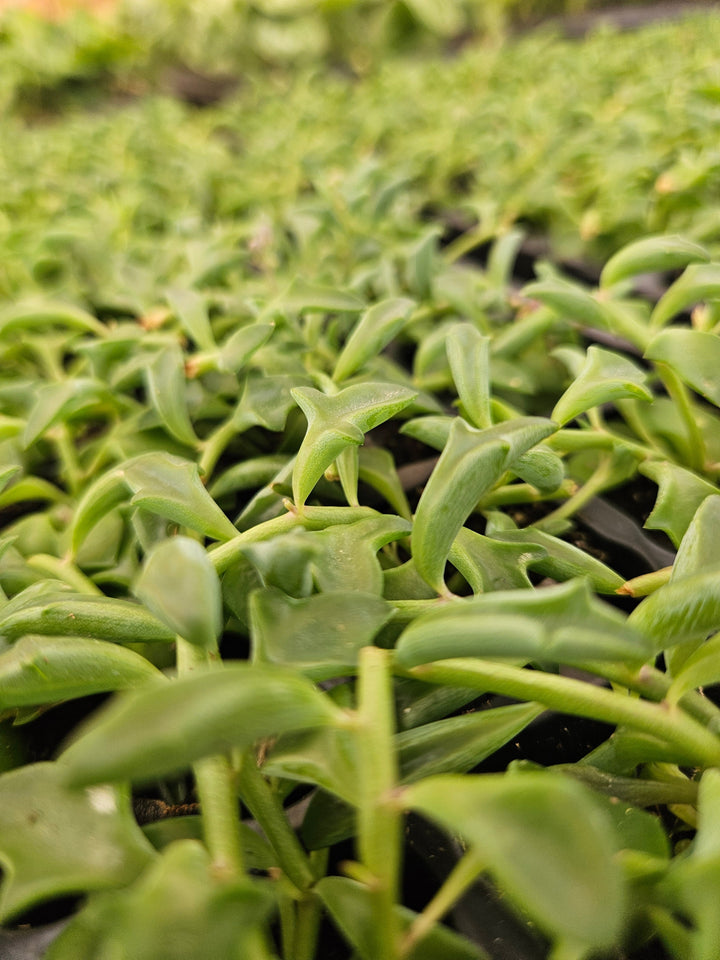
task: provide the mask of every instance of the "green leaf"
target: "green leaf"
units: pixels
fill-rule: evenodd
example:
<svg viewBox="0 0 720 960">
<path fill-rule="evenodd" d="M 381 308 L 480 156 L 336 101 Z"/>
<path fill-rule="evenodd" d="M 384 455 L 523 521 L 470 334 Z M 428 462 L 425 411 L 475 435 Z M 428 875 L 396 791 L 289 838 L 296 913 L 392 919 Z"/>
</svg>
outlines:
<svg viewBox="0 0 720 960">
<path fill-rule="evenodd" d="M 658 652 L 687 641 L 701 641 L 710 634 L 720 629 L 720 586 L 719 567 L 672 580 L 641 601 L 628 618 L 628 623 L 649 638 Z"/>
<path fill-rule="evenodd" d="M 659 529 L 665 531 L 675 547 L 678 547 L 701 503 L 709 496 L 720 494 L 720 489 L 692 472 L 669 461 L 649 461 L 639 465 L 639 472 L 651 478 L 659 487 L 656 503 L 644 526 L 649 529 Z"/>
<path fill-rule="evenodd" d="M 210 351 L 216 349 L 216 344 L 208 316 L 207 302 L 205 297 L 195 290 L 176 287 L 168 290 L 165 295 L 167 302 L 180 323 L 183 330 L 200 349 Z"/>
<path fill-rule="evenodd" d="M 517 459 L 512 467 L 512 472 L 542 493 L 551 493 L 559 488 L 565 477 L 565 470 L 563 462 L 558 455 L 546 447 L 539 446 L 530 450 Z"/>
<path fill-rule="evenodd" d="M 237 373 L 244 368 L 249 360 L 271 337 L 275 329 L 275 323 L 254 323 L 236 330 L 223 344 L 218 353 L 218 370 Z"/>
<path fill-rule="evenodd" d="M 7 333 L 38 328 L 58 327 L 72 331 L 92 333 L 99 337 L 105 337 L 107 328 L 93 316 L 82 309 L 66 304 L 50 301 L 40 301 L 36 303 L 19 304 L 6 309 L 0 315 L 0 337 Z"/>
<path fill-rule="evenodd" d="M 461 323 L 452 326 L 447 336 L 446 350 L 458 396 L 466 417 L 473 426 L 481 429 L 492 426 L 490 410 L 490 357 L 489 350 L 490 338 L 480 334 L 476 327 L 469 323 Z"/>
<path fill-rule="evenodd" d="M 329 727 L 321 729 L 288 734 L 278 739 L 272 746 L 262 766 L 265 775 L 279 777 L 319 786 L 352 806 L 356 805 L 359 791 L 356 749 L 356 740 L 350 731 Z"/>
<path fill-rule="evenodd" d="M 459 418 L 442 415 L 429 415 L 410 420 L 403 424 L 400 430 L 402 434 L 412 437 L 429 446 L 441 451 L 447 444 L 453 423 Z"/>
<path fill-rule="evenodd" d="M 376 595 L 355 592 L 335 591 L 318 594 L 302 599 L 294 599 L 277 590 L 270 588 L 252 593 L 249 605 L 254 661 L 290 666 L 316 680 L 339 676 L 355 670 L 359 649 L 372 643 L 377 633 L 389 620 L 393 613 L 392 606 Z"/>
<path fill-rule="evenodd" d="M 645 352 L 645 358 L 665 363 L 673 369 L 684 382 L 715 405 L 720 407 L 720 337 L 714 334 L 688 329 L 672 328 L 661 331 L 649 344 Z M 720 267 L 718 267 L 718 293 L 720 297 Z"/>
<path fill-rule="evenodd" d="M 392 298 L 374 305 L 363 314 L 347 340 L 336 362 L 333 379 L 338 382 L 346 379 L 379 353 L 399 332 L 406 323 L 416 302 L 407 298 Z"/>
<path fill-rule="evenodd" d="M 463 773 L 472 769 L 518 734 L 533 720 L 544 712 L 544 707 L 531 703 L 513 705 L 483 710 L 437 721 L 397 734 L 395 738 L 402 783 L 416 782 L 429 776 L 445 773 Z"/>
<path fill-rule="evenodd" d="M 676 704 L 689 691 L 706 686 L 711 686 L 720 682 L 720 634 L 717 634 L 700 645 L 697 649 L 684 659 L 681 666 L 666 695 L 665 700 L 671 704 Z"/>
<path fill-rule="evenodd" d="M 114 887 L 131 882 L 153 858 L 153 851 L 134 820 L 127 792 L 107 785 L 81 791 L 69 789 L 65 784 L 66 772 L 61 763 L 37 763 L 0 776 L 0 860 L 4 873 L 0 897 L 0 918 L 3 922 L 47 899 Z"/>
<path fill-rule="evenodd" d="M 222 597 L 219 578 L 203 547 L 195 540 L 180 535 L 161 542 L 148 556 L 133 592 L 169 629 L 194 645 L 214 649 L 223 627 Z"/>
<path fill-rule="evenodd" d="M 521 292 L 522 296 L 537 300 L 554 310 L 557 314 L 565 319 L 594 328 L 605 329 L 612 328 L 612 320 L 603 304 L 581 287 L 571 282 L 559 279 L 551 279 L 531 283 L 523 288 Z"/>
<path fill-rule="evenodd" d="M 168 344 L 156 353 L 154 357 L 144 365 L 145 378 L 149 399 L 168 432 L 181 443 L 194 447 L 198 444 L 188 411 L 186 397 L 186 382 L 183 352 L 178 344 Z"/>
<path fill-rule="evenodd" d="M 336 924 L 363 960 L 377 960 L 377 939 L 375 933 L 376 921 L 372 891 L 366 886 L 344 877 L 325 877 L 314 888 Z M 480 949 L 441 924 L 436 924 L 425 938 L 421 940 L 409 956 L 411 960 L 468 960 L 483 960 L 485 955 Z M 394 909 L 404 933 L 408 931 L 417 914 L 406 908 L 398 906 Z"/>
<path fill-rule="evenodd" d="M 175 523 L 186 526 L 214 539 L 227 540 L 237 535 L 237 530 L 212 499 L 201 482 L 198 469 L 194 463 L 164 452 L 143 453 L 117 466 L 102 476 L 88 488 L 77 507 L 73 522 L 72 543 L 74 552 L 96 523 L 119 503 L 132 494 L 131 503 Z"/>
<path fill-rule="evenodd" d="M 314 728 L 341 721 L 341 715 L 329 699 L 315 689 L 311 683 L 293 672 L 270 666 L 233 663 L 216 670 L 187 676 L 163 686 L 118 697 L 95 716 L 86 730 L 62 755 L 68 781 L 77 786 L 123 780 L 143 781 L 183 770 L 202 757 L 225 753 L 235 747 L 246 748 L 262 737 L 275 736 L 287 731 Z"/>
<path fill-rule="evenodd" d="M 129 688 L 155 681 L 163 681 L 163 674 L 142 656 L 121 646 L 97 640 L 74 637 L 49 637 L 25 635 L 11 648 L 0 655 L 0 711 L 55 702 L 103 692 Z"/>
<path fill-rule="evenodd" d="M 672 568 L 671 581 L 675 581 L 690 575 L 704 572 L 710 568 L 720 566 L 720 495 L 710 495 L 700 503 L 682 539 Z"/>
<path fill-rule="evenodd" d="M 26 634 L 37 634 L 45 636 L 69 636 L 93 638 L 117 643 L 150 642 L 172 642 L 176 636 L 142 606 L 124 599 L 74 593 L 69 591 L 58 592 L 56 585 L 54 589 L 42 591 L 27 590 L 17 595 L 0 612 L 0 635 L 11 641 L 18 639 Z"/>
<path fill-rule="evenodd" d="M 617 940 L 622 927 L 625 896 L 621 871 L 614 858 L 616 846 L 611 822 L 585 789 L 576 783 L 549 773 L 535 772 L 529 774 L 431 777 L 402 791 L 405 806 L 439 822 L 449 831 L 463 835 L 507 895 L 553 937 L 569 940 L 590 949 L 608 948 Z"/>
<path fill-rule="evenodd" d="M 513 658 L 548 660 L 555 663 L 580 664 L 585 662 L 622 660 L 640 665 L 652 657 L 652 649 L 640 632 L 628 626 L 622 614 L 593 597 L 586 580 L 576 580 L 568 583 L 539 590 L 509 590 L 486 594 L 469 599 L 459 599 L 420 615 L 403 631 L 396 645 L 396 659 L 406 669 L 424 663 L 456 657 Z"/>
<path fill-rule="evenodd" d="M 484 593 L 493 591 L 523 588 L 530 588 L 532 585 L 527 572 L 528 567 L 535 567 L 539 561 L 547 556 L 547 551 L 543 547 L 527 542 L 507 543 L 489 538 L 467 528 L 463 527 L 459 532 L 449 554 L 449 559 L 467 581 L 474 593 Z"/>
<path fill-rule="evenodd" d="M 720 298 L 720 265 L 709 263 L 699 263 L 688 266 L 681 276 L 669 288 L 656 304 L 651 316 L 651 326 L 656 329 L 662 327 L 676 315 L 688 307 L 704 300 Z"/>
<path fill-rule="evenodd" d="M 285 310 L 296 313 L 315 312 L 358 312 L 364 308 L 364 302 L 351 293 L 331 287 L 310 283 L 297 276 L 289 288 L 279 299 L 279 305 Z"/>
<path fill-rule="evenodd" d="M 411 520 L 411 511 L 401 482 L 398 476 L 393 456 L 389 450 L 381 447 L 362 446 L 359 450 L 359 479 L 370 486 L 379 493 L 396 512 L 400 516 L 407 520 Z"/>
<path fill-rule="evenodd" d="M 533 569 L 544 576 L 560 581 L 565 581 L 575 577 L 586 577 L 594 590 L 600 593 L 613 594 L 621 587 L 624 581 L 622 577 L 600 561 L 583 550 L 552 535 L 532 527 L 517 529 L 512 521 L 507 515 L 496 512 L 489 512 L 486 534 L 490 538 L 504 542 L 543 548 L 546 555 L 537 557 L 532 563 Z"/>
<path fill-rule="evenodd" d="M 653 393 L 646 385 L 646 374 L 639 367 L 622 355 L 591 345 L 587 351 L 585 364 L 572 383 L 558 401 L 552 413 L 552 419 L 561 424 L 567 423 L 586 411 L 605 403 L 628 397 L 652 401 Z"/>
<path fill-rule="evenodd" d="M 307 417 L 308 429 L 298 452 L 293 473 L 293 496 L 296 507 L 301 508 L 320 477 L 346 446 L 363 443 L 364 433 L 395 415 L 411 403 L 418 393 L 405 387 L 380 383 L 361 383 L 346 388 L 334 395 L 327 396 L 312 388 L 301 387 L 291 390 L 292 395 Z"/>
<path fill-rule="evenodd" d="M 42 385 L 38 388 L 36 401 L 29 415 L 23 432 L 22 443 L 26 449 L 53 426 L 84 410 L 110 398 L 110 393 L 104 385 L 88 378 L 76 378 Z"/>
<path fill-rule="evenodd" d="M 600 288 L 607 288 L 633 276 L 649 272 L 665 272 L 683 268 L 692 263 L 707 262 L 710 258 L 709 254 L 703 247 L 681 236 L 669 235 L 659 235 L 644 238 L 624 246 L 606 262 L 600 277 Z"/>
<path fill-rule="evenodd" d="M 271 893 L 248 879 L 230 882 L 218 877 L 208 854 L 200 842 L 193 840 L 179 840 L 169 846 L 151 867 L 130 887 L 96 896 L 74 917 L 50 948 L 47 960 L 92 960 L 111 956 L 116 960 L 197 960 L 201 957 L 241 960 L 250 956 L 255 960 L 272 960 L 271 951 L 260 946 L 259 929 L 267 922 L 273 903 Z"/>
<path fill-rule="evenodd" d="M 298 384 L 300 378 L 288 375 L 269 376 L 251 373 L 246 378 L 242 396 L 232 416 L 232 423 L 238 433 L 257 425 L 274 432 L 278 432 L 284 429 L 289 411 L 295 406 L 295 401 L 291 393 L 291 387 Z"/>
<path fill-rule="evenodd" d="M 520 455 L 558 428 L 551 421 L 540 418 L 520 418 L 483 430 L 475 430 L 458 417 L 452 425 L 448 441 L 418 503 L 413 528 L 412 541 L 413 555 L 418 572 L 439 593 L 447 593 L 444 583 L 444 569 L 453 543 L 464 522 L 483 496 Z"/>
</svg>

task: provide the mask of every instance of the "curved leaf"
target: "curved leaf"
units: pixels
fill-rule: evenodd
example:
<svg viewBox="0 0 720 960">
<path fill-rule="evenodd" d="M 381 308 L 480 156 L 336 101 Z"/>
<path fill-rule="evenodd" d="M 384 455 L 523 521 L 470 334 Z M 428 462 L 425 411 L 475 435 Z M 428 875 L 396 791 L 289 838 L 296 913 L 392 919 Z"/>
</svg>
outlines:
<svg viewBox="0 0 720 960">
<path fill-rule="evenodd" d="M 0 776 L 0 859 L 4 874 L 0 895 L 0 918 L 3 922 L 44 900 L 124 885 L 132 881 L 154 859 L 154 852 L 134 820 L 127 792 L 107 785 L 80 791 L 68 788 L 65 781 L 66 771 L 61 763 L 37 763 Z"/>
<path fill-rule="evenodd" d="M 171 630 L 189 642 L 202 647 L 214 648 L 223 626 L 222 598 L 219 578 L 203 547 L 196 541 L 187 537 L 177 536 L 161 542 L 148 556 L 133 593 Z"/>
<path fill-rule="evenodd" d="M 333 379 L 338 382 L 346 379 L 378 353 L 393 339 L 406 323 L 416 302 L 408 298 L 392 298 L 374 305 L 363 314 L 347 340 L 336 362 Z"/>
<path fill-rule="evenodd" d="M 720 337 L 714 334 L 688 329 L 672 328 L 660 332 L 649 344 L 645 352 L 645 357 L 651 360 L 665 363 L 675 371 L 681 379 L 693 389 L 716 405 L 720 407 Z M 720 298 L 720 267 L 718 267 L 718 295 Z"/>
<path fill-rule="evenodd" d="M 164 675 L 145 658 L 134 652 L 117 645 L 98 640 L 75 637 L 46 637 L 27 635 L 0 656 L 0 711 L 23 707 L 46 704 L 103 692 L 129 688 L 155 681 L 164 682 Z"/>
<path fill-rule="evenodd" d="M 270 666 L 233 663 L 216 670 L 187 676 L 160 687 L 133 692 L 115 700 L 93 718 L 85 732 L 63 753 L 62 760 L 69 782 L 76 786 L 125 780 L 142 781 L 187 769 L 197 759 L 251 746 L 259 738 L 274 736 L 288 731 L 315 728 L 343 720 L 341 712 L 307 680 L 293 672 Z"/>
<path fill-rule="evenodd" d="M 193 447 L 197 445 L 198 439 L 194 431 L 188 411 L 186 397 L 186 382 L 183 352 L 178 344 L 168 344 L 157 352 L 153 358 L 144 365 L 145 378 L 149 399 L 170 435 L 185 445 Z"/>
<path fill-rule="evenodd" d="M 618 251 L 606 262 L 600 277 L 600 288 L 610 287 L 628 278 L 647 272 L 663 272 L 680 269 L 692 263 L 707 262 L 710 258 L 709 253 L 701 246 L 683 237 L 674 235 L 661 235 L 644 238 L 626 245 Z"/>
<path fill-rule="evenodd" d="M 465 521 L 484 493 L 490 489 L 519 456 L 558 428 L 553 422 L 540 418 L 520 418 L 483 430 L 477 430 L 469 426 L 459 417 L 452 424 L 447 443 L 420 498 L 414 520 L 412 538 L 413 555 L 418 572 L 437 593 L 445 593 L 444 570 L 452 544 Z"/>
<path fill-rule="evenodd" d="M 634 398 L 650 401 L 654 398 L 652 392 L 646 385 L 646 374 L 630 360 L 619 354 L 591 345 L 587 351 L 585 363 L 571 384 L 558 401 L 552 413 L 552 419 L 561 424 L 567 423 L 586 411 L 602 404 L 624 398 Z"/>
<path fill-rule="evenodd" d="M 655 328 L 662 327 L 676 315 L 691 306 L 703 300 L 720 298 L 720 264 L 690 264 L 660 299 L 656 305 L 651 316 L 651 326 Z"/>
</svg>

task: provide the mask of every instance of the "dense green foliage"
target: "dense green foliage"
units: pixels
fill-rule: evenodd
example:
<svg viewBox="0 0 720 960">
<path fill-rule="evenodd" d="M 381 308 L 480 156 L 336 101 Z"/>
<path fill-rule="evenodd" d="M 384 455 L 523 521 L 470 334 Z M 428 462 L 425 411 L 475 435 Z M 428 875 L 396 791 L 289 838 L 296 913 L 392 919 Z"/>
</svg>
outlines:
<svg viewBox="0 0 720 960">
<path fill-rule="evenodd" d="M 720 709 L 702 690 L 720 681 L 720 278 L 717 17 L 701 17 L 623 37 L 605 31 L 579 45 L 544 34 L 468 47 L 455 57 L 408 58 L 389 41 L 375 64 L 340 37 L 311 62 L 260 69 L 269 58 L 253 40 L 237 90 L 221 104 L 200 111 L 163 92 L 163 64 L 180 52 L 172 38 L 155 49 L 86 20 L 87 35 L 21 18 L 6 27 L 0 135 L 0 849 L 0 922 L 12 924 L 57 896 L 83 895 L 82 906 L 47 955 L 52 960 L 248 958 L 253 960 L 493 958 L 492 947 L 444 917 L 481 874 L 496 884 L 540 954 L 559 960 L 627 957 L 658 943 L 676 960 L 715 960 L 717 937 Z M 405 815 L 420 814 L 460 841 L 457 863 L 429 902 L 409 903 L 402 890 Z M 518 759 L 499 774 L 481 765 L 550 712 L 609 725 L 574 761 Z M 614 537 L 636 551 L 634 562 L 586 539 L 592 505 L 644 494 L 651 502 Z M 514 273 L 518 250 L 544 249 L 527 284 Z M 564 275 L 568 260 L 582 260 L 587 284 Z M 184 817 L 139 817 L 149 802 Z M 56 45 L 43 61 L 36 43 L 51 29 Z M 445 30 L 423 23 L 423 48 Z M 448 5 L 468 17 L 480 4 Z M 193 40 L 216 43 L 208 25 Z M 421 2 L 402 7 L 422 21 Z M 327 27 L 334 6 L 315 13 Z"/>
</svg>

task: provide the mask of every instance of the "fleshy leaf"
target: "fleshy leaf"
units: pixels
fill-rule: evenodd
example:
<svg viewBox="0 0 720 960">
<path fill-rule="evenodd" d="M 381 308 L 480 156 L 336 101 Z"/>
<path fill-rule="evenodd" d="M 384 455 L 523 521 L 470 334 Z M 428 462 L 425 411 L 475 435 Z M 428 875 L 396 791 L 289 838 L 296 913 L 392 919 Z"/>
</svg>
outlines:
<svg viewBox="0 0 720 960">
<path fill-rule="evenodd" d="M 279 304 L 283 309 L 297 313 L 312 312 L 358 312 L 363 309 L 364 303 L 353 294 L 331 287 L 310 283 L 298 277 L 292 283 L 290 287 L 279 299 Z"/>
<path fill-rule="evenodd" d="M 343 449 L 350 444 L 361 444 L 367 431 L 392 417 L 411 403 L 418 393 L 402 386 L 380 383 L 361 383 L 346 388 L 334 395 L 328 396 L 312 388 L 302 387 L 291 390 L 292 395 L 307 417 L 308 428 L 298 453 L 293 473 L 293 496 L 296 507 L 301 508 L 317 482 Z"/>
<path fill-rule="evenodd" d="M 124 689 L 155 681 L 164 682 L 163 674 L 142 656 L 121 646 L 97 640 L 74 637 L 45 637 L 26 635 L 0 656 L 0 711 L 55 702 L 102 692 Z"/>
<path fill-rule="evenodd" d="M 215 349 L 216 345 L 209 319 L 206 298 L 196 290 L 177 287 L 168 290 L 165 296 L 173 312 L 180 322 L 183 330 L 200 349 L 210 351 Z"/>
<path fill-rule="evenodd" d="M 675 371 L 681 379 L 697 392 L 717 406 L 720 406 L 720 337 L 714 334 L 690 329 L 671 328 L 662 331 L 651 341 L 645 352 L 645 357 L 651 360 L 665 363 Z M 720 298 L 720 266 L 718 266 L 718 295 Z"/>
<path fill-rule="evenodd" d="M 710 634 L 720 629 L 720 568 L 714 568 L 672 580 L 642 600 L 628 618 L 628 622 L 652 641 L 656 650 L 660 651 L 687 641 L 701 641 Z"/>
<path fill-rule="evenodd" d="M 576 577 L 586 577 L 596 592 L 614 594 L 623 584 L 623 578 L 599 560 L 577 547 L 543 531 L 530 527 L 517 529 L 508 515 L 492 512 L 488 516 L 486 535 L 492 539 L 520 545 L 524 544 L 543 548 L 547 556 L 539 556 L 532 564 L 533 569 L 539 573 L 559 581 L 564 581 Z"/>
<path fill-rule="evenodd" d="M 336 722 L 341 716 L 330 700 L 297 673 L 270 666 L 233 663 L 216 670 L 187 676 L 160 687 L 137 691 L 117 698 L 93 718 L 83 734 L 67 749 L 62 758 L 69 782 L 76 786 L 125 780 L 142 781 L 187 769 L 196 759 L 250 746 L 257 740 L 292 730 L 308 729 Z"/>
<path fill-rule="evenodd" d="M 179 345 L 174 343 L 164 346 L 144 367 L 145 377 L 149 400 L 155 409 L 168 432 L 181 443 L 193 447 L 197 445 L 198 439 L 194 432 L 188 411 L 186 397 L 186 382 L 183 353 Z"/>
<path fill-rule="evenodd" d="M 22 437 L 23 447 L 29 447 L 52 426 L 87 407 L 91 407 L 111 396 L 103 384 L 88 378 L 78 378 L 45 384 L 38 388 L 36 402 L 28 417 Z"/>
<path fill-rule="evenodd" d="M 376 304 L 367 310 L 360 319 L 347 340 L 336 362 L 333 379 L 338 382 L 346 379 L 382 350 L 396 335 L 406 323 L 415 304 L 413 300 L 406 298 L 393 298 Z"/>
<path fill-rule="evenodd" d="M 563 462 L 558 455 L 546 447 L 539 446 L 530 450 L 516 460 L 512 467 L 512 472 L 542 493 L 551 493 L 559 488 L 564 478 L 565 472 Z"/>
<path fill-rule="evenodd" d="M 668 461 L 649 461 L 639 465 L 639 472 L 651 478 L 659 487 L 656 503 L 644 526 L 649 529 L 659 529 L 665 532 L 677 548 L 699 506 L 708 496 L 720 494 L 720 489 L 688 470 Z"/>
<path fill-rule="evenodd" d="M 72 305 L 50 301 L 16 305 L 5 310 L 0 315 L 0 338 L 6 333 L 37 328 L 58 327 L 72 331 L 86 332 L 94 334 L 99 337 L 104 337 L 107 332 L 106 327 L 88 312 Z"/>
<path fill-rule="evenodd" d="M 391 605 L 375 595 L 358 592 L 327 592 L 300 599 L 294 599 L 277 590 L 270 588 L 251 594 L 249 608 L 255 662 L 267 662 L 293 667 L 313 679 L 326 679 L 354 671 L 360 648 L 372 643 L 377 633 L 389 620 L 393 612 Z"/>
<path fill-rule="evenodd" d="M 552 309 L 564 319 L 602 330 L 612 328 L 612 321 L 602 303 L 596 299 L 581 287 L 571 282 L 559 279 L 550 279 L 531 283 L 525 286 L 521 292 L 524 297 L 535 299 Z"/>
<path fill-rule="evenodd" d="M 499 590 L 530 588 L 532 585 L 527 573 L 528 567 L 535 567 L 539 561 L 547 556 L 547 551 L 543 547 L 527 542 L 509 543 L 491 539 L 467 528 L 463 527 L 459 532 L 450 552 L 449 559 L 468 582 L 474 593 L 483 593 Z"/>
<path fill-rule="evenodd" d="M 396 512 L 400 516 L 407 520 L 411 520 L 411 511 L 401 482 L 398 476 L 393 455 L 389 450 L 379 447 L 362 446 L 359 450 L 359 479 L 370 486 L 379 493 Z"/>
<path fill-rule="evenodd" d="M 519 456 L 557 429 L 553 422 L 540 418 L 520 418 L 483 430 L 477 430 L 469 426 L 460 418 L 455 418 L 447 443 L 418 503 L 413 527 L 412 542 L 413 555 L 418 572 L 439 593 L 445 593 L 444 570 L 452 544 L 468 516 L 483 496 Z"/>
<path fill-rule="evenodd" d="M 229 883 L 218 876 L 203 845 L 195 840 L 180 840 L 169 846 L 151 867 L 130 887 L 96 896 L 77 914 L 50 948 L 47 960 L 95 960 L 100 957 L 112 957 L 125 960 L 196 960 L 201 956 L 234 960 L 252 956 L 253 960 L 272 960 L 272 952 L 260 946 L 259 929 L 267 922 L 273 903 L 272 894 L 246 878 Z"/>
<path fill-rule="evenodd" d="M 372 892 L 367 886 L 343 877 L 325 877 L 314 888 L 338 927 L 363 960 L 377 960 L 377 927 Z M 436 960 L 441 956 L 445 960 L 483 960 L 483 954 L 480 949 L 443 925 L 436 924 L 428 934 L 420 941 L 411 954 L 412 960 Z M 417 914 L 406 908 L 397 906 L 395 910 L 404 933 L 409 929 Z"/>
<path fill-rule="evenodd" d="M 681 269 L 692 263 L 707 262 L 710 258 L 709 253 L 701 246 L 683 237 L 674 235 L 661 235 L 644 238 L 626 245 L 614 254 L 605 264 L 600 277 L 600 288 L 607 288 L 633 276 L 649 272 L 664 272 Z"/>
<path fill-rule="evenodd" d="M 720 567 L 720 495 L 710 495 L 704 499 L 698 507 L 681 541 L 672 569 L 671 581 L 675 581 L 683 577 L 702 572 L 712 567 Z"/>
<path fill-rule="evenodd" d="M 152 849 L 135 822 L 126 791 L 106 785 L 84 790 L 70 789 L 65 783 L 66 772 L 61 763 L 37 763 L 0 776 L 0 859 L 4 873 L 0 897 L 0 918 L 3 922 L 34 905 L 50 898 L 114 887 L 130 882 L 154 859 Z"/>
<path fill-rule="evenodd" d="M 356 805 L 358 796 L 356 743 L 350 731 L 329 727 L 298 733 L 292 733 L 278 739 L 272 746 L 262 766 L 263 772 L 269 776 L 276 776 L 319 786 L 352 806 Z"/>
<path fill-rule="evenodd" d="M 478 711 L 429 723 L 396 735 L 395 742 L 398 753 L 401 783 L 418 782 L 426 777 L 443 773 L 464 773 L 476 766 L 521 732 L 529 723 L 543 713 L 545 708 L 533 703 L 524 703 Z"/>
<path fill-rule="evenodd" d="M 561 424 L 567 423 L 586 411 L 605 403 L 629 397 L 651 401 L 653 397 L 652 392 L 645 384 L 647 378 L 645 373 L 631 361 L 622 355 L 591 345 L 587 351 L 585 364 L 557 403 L 552 414 L 552 419 Z"/>
<path fill-rule="evenodd" d="M 447 354 L 459 399 L 466 417 L 474 426 L 481 429 L 491 426 L 492 422 L 490 411 L 490 355 L 489 350 L 490 338 L 482 335 L 471 323 L 461 323 L 452 327 L 447 336 L 446 346 Z"/>
<path fill-rule="evenodd" d="M 162 542 L 148 556 L 134 591 L 147 607 L 172 631 L 191 643 L 203 647 L 214 648 L 223 625 L 222 599 L 219 578 L 203 547 L 196 540 L 178 535 Z"/>
<path fill-rule="evenodd" d="M 49 591 L 26 590 L 16 596 L 0 611 L 0 635 L 11 641 L 32 633 L 47 636 L 71 636 L 93 638 L 122 644 L 136 642 L 173 642 L 174 634 L 143 607 L 126 599 L 73 593 L 69 591 L 58 592 L 56 588 Z"/>
<path fill-rule="evenodd" d="M 711 263 L 699 263 L 688 266 L 681 276 L 669 288 L 657 303 L 651 316 L 651 326 L 656 328 L 662 327 L 676 315 L 691 306 L 701 301 L 720 298 L 720 265 Z"/>
<path fill-rule="evenodd" d="M 454 657 L 508 658 L 537 659 L 572 664 L 594 661 L 621 660 L 641 664 L 651 658 L 653 651 L 640 632 L 628 626 L 622 614 L 594 598 L 585 579 L 539 590 L 510 590 L 486 594 L 470 599 L 460 599 L 420 615 L 401 634 L 396 647 L 397 662 L 404 668 Z"/>
<path fill-rule="evenodd" d="M 236 330 L 223 344 L 218 354 L 218 369 L 235 373 L 240 372 L 257 350 L 269 340 L 275 329 L 275 324 L 254 323 Z"/>
<path fill-rule="evenodd" d="M 541 928 L 558 939 L 564 938 L 588 948 L 607 948 L 616 941 L 622 926 L 625 895 L 621 870 L 614 858 L 616 847 L 612 825 L 588 792 L 578 784 L 549 773 L 535 772 L 529 774 L 432 777 L 403 790 L 404 805 L 441 823 L 447 830 L 464 835 L 506 894 L 533 917 Z"/>
<path fill-rule="evenodd" d="M 189 527 L 214 539 L 223 540 L 232 539 L 238 531 L 213 500 L 201 482 L 197 466 L 191 462 L 164 452 L 143 453 L 119 465 L 100 477 L 86 492 L 77 507 L 73 521 L 72 538 L 73 550 L 77 549 L 94 525 L 108 512 L 132 494 L 131 503 L 173 522 Z"/>
</svg>

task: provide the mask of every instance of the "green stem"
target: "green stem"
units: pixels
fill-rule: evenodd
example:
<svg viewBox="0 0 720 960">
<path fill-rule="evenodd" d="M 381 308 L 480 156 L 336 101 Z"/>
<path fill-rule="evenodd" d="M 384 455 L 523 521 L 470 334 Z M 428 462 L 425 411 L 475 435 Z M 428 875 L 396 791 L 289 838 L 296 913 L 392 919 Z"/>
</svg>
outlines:
<svg viewBox="0 0 720 960">
<path fill-rule="evenodd" d="M 307 855 L 288 821 L 281 803 L 278 798 L 259 769 L 253 751 L 248 751 L 243 755 L 240 767 L 239 782 L 239 789 L 242 799 L 263 831 L 278 857 L 280 868 L 299 891 L 307 891 L 316 879 Z"/>
<path fill-rule="evenodd" d="M 663 363 L 657 362 L 656 367 L 657 371 L 683 422 L 687 435 L 686 451 L 688 466 L 697 472 L 703 473 L 706 459 L 705 440 L 697 424 L 696 416 L 688 389 L 672 368 Z"/>
<path fill-rule="evenodd" d="M 317 941 L 322 913 L 322 903 L 314 894 L 309 894 L 297 903 L 296 912 L 295 934 L 291 956 L 293 960 L 314 960 L 316 953 Z"/>
<path fill-rule="evenodd" d="M 469 851 L 458 862 L 435 895 L 413 922 L 402 942 L 400 953 L 402 958 L 409 957 L 418 943 L 423 939 L 462 896 L 483 870 L 482 862 L 476 851 Z"/>
<path fill-rule="evenodd" d="M 372 954 L 379 960 L 396 960 L 399 954 L 400 932 L 395 906 L 399 891 L 401 836 L 401 814 L 394 795 L 398 780 L 397 760 L 393 742 L 394 728 L 394 705 L 389 651 L 369 646 L 361 649 L 359 658 L 357 747 L 359 776 L 358 809 L 358 850 L 362 864 L 371 876 L 370 892 L 373 902 L 375 949 Z"/>
<path fill-rule="evenodd" d="M 594 474 L 589 478 L 587 482 L 557 508 L 546 515 L 534 525 L 536 529 L 543 530 L 553 526 L 558 520 L 564 520 L 571 517 L 585 506 L 596 496 L 605 489 L 613 474 L 615 466 L 611 455 L 602 460 Z"/>
<path fill-rule="evenodd" d="M 235 879 L 243 874 L 243 856 L 238 805 L 233 773 L 228 756 L 215 756 L 196 761 L 192 766 L 201 813 L 204 840 L 213 862 L 213 868 L 217 875 L 228 880 Z M 178 675 L 183 676 L 196 671 L 213 669 L 219 658 L 217 649 L 200 648 L 178 637 L 176 642 Z"/>
<path fill-rule="evenodd" d="M 676 706 L 652 703 L 570 678 L 477 659 L 454 659 L 417 667 L 408 671 L 408 675 L 427 682 L 473 688 L 504 695 L 525 701 L 535 701 L 559 712 L 582 716 L 616 725 L 623 724 L 677 746 L 700 766 L 715 766 L 720 764 L 720 740 L 697 721 Z"/>
<path fill-rule="evenodd" d="M 83 479 L 83 472 L 78 459 L 76 450 L 70 437 L 67 425 L 63 423 L 56 426 L 50 435 L 54 443 L 60 462 L 62 471 L 70 493 L 77 494 L 81 487 Z"/>
<path fill-rule="evenodd" d="M 220 425 L 203 443 L 201 455 L 198 462 L 199 468 L 205 482 L 207 482 L 223 452 L 238 431 L 232 418 Z"/>
</svg>

